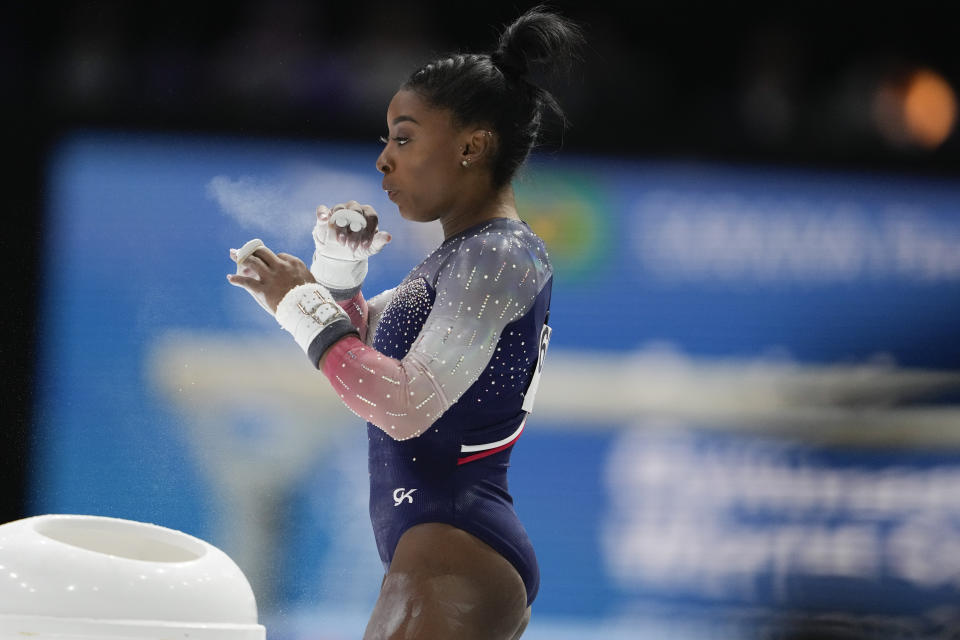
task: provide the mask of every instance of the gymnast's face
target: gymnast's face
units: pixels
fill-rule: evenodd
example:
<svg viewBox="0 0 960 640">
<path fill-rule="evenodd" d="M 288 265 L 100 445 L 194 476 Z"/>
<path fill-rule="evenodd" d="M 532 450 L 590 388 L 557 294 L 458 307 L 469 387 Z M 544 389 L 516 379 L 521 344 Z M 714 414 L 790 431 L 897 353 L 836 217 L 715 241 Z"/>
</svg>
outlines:
<svg viewBox="0 0 960 640">
<path fill-rule="evenodd" d="M 464 171 L 461 164 L 464 145 L 464 132 L 456 126 L 450 110 L 434 107 L 413 91 L 401 90 L 392 98 L 387 111 L 388 136 L 384 137 L 385 147 L 377 159 L 377 169 L 384 174 L 382 185 L 391 201 L 397 204 L 400 214 L 406 219 L 424 222 L 432 221 L 454 212 L 463 196 Z"/>
</svg>

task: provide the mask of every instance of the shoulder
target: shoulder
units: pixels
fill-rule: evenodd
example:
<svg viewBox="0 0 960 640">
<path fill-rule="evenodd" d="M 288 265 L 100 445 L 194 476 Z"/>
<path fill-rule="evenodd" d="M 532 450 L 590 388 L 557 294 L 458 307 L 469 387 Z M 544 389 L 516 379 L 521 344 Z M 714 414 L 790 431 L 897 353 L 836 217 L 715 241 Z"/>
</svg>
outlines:
<svg viewBox="0 0 960 640">
<path fill-rule="evenodd" d="M 510 322 L 515 316 L 505 319 L 508 311 L 519 311 L 521 316 L 536 301 L 540 293 L 550 285 L 552 273 L 542 241 L 520 220 L 498 219 L 478 226 L 446 243 L 449 254 L 438 271 L 434 287 L 439 307 L 449 310 L 456 319 L 474 309 L 474 320 L 480 320 L 488 304 L 503 311 L 499 314 L 486 314 L 495 325 L 498 321 Z"/>
<path fill-rule="evenodd" d="M 497 219 L 478 227 L 470 233 L 466 234 L 453 245 L 446 261 L 450 265 L 461 269 L 474 267 L 485 268 L 505 266 L 503 270 L 530 269 L 537 273 L 537 279 L 550 274 L 552 270 L 546 248 L 542 240 L 523 221 L 508 219 Z"/>
</svg>

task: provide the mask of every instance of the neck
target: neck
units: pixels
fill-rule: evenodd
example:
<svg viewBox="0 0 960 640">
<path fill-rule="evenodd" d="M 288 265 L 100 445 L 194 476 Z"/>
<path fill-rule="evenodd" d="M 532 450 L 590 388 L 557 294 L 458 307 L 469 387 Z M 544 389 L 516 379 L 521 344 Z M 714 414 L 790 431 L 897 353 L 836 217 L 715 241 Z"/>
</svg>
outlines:
<svg viewBox="0 0 960 640">
<path fill-rule="evenodd" d="M 469 206 L 465 206 L 461 210 L 440 218 L 445 240 L 473 226 L 485 221 L 497 218 L 520 219 L 517 213 L 514 193 L 511 185 L 508 184 L 492 196 L 488 196 Z"/>
</svg>

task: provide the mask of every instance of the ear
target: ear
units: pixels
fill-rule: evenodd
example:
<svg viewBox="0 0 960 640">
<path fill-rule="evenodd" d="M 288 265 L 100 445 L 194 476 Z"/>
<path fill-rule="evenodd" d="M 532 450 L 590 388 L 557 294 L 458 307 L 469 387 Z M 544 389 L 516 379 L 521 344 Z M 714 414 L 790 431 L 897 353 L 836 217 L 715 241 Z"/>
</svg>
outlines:
<svg viewBox="0 0 960 640">
<path fill-rule="evenodd" d="M 492 158 L 495 144 L 495 134 L 488 129 L 482 128 L 469 129 L 464 132 L 461 147 L 461 161 L 468 163 L 465 166 L 475 165 L 488 160 Z"/>
</svg>

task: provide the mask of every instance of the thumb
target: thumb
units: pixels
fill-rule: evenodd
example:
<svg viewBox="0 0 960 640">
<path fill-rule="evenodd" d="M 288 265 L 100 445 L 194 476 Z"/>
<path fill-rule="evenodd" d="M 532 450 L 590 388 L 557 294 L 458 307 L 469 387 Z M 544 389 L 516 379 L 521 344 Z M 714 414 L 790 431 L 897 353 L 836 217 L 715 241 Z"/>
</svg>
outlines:
<svg viewBox="0 0 960 640">
<path fill-rule="evenodd" d="M 377 253 L 393 239 L 390 233 L 385 231 L 378 231 L 372 238 L 369 248 L 369 253 Z"/>
</svg>

